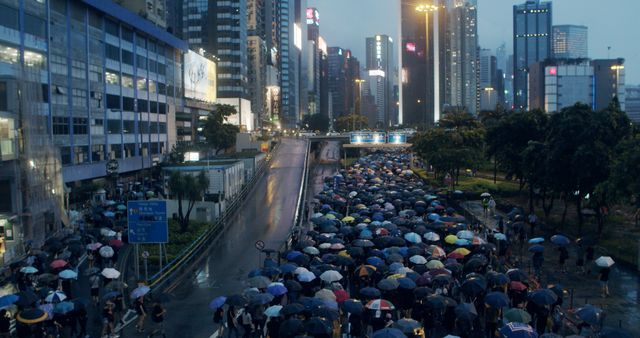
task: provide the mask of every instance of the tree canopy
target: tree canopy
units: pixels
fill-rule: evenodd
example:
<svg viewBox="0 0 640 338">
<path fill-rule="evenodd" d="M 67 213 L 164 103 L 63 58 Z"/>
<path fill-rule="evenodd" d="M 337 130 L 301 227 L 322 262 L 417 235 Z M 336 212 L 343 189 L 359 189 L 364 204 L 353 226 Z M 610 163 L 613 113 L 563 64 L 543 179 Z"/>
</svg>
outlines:
<svg viewBox="0 0 640 338">
<path fill-rule="evenodd" d="M 178 214 L 181 231 L 185 232 L 188 228 L 190 215 L 196 201 L 201 199 L 208 188 L 209 184 L 209 180 L 203 171 L 196 176 L 189 174 L 184 174 L 179 171 L 172 172 L 168 182 L 168 186 L 172 197 L 178 200 Z M 187 205 L 184 213 L 183 203 L 186 199 Z"/>
<path fill-rule="evenodd" d="M 202 133 L 206 140 L 205 144 L 213 149 L 216 155 L 221 151 L 232 147 L 235 143 L 236 135 L 239 131 L 239 127 L 225 122 L 227 118 L 237 113 L 236 108 L 230 105 L 218 104 L 217 103 L 215 111 L 210 112 L 203 127 Z"/>
</svg>

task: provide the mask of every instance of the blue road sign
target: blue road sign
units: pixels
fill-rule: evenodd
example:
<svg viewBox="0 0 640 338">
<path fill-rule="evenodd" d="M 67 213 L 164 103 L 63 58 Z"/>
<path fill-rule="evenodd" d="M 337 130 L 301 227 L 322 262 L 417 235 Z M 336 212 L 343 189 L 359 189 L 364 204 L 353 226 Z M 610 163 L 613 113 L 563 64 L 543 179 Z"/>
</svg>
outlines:
<svg viewBox="0 0 640 338">
<path fill-rule="evenodd" d="M 352 132 L 350 136 L 350 143 L 355 144 L 380 144 L 385 143 L 386 135 L 384 132 Z"/>
<path fill-rule="evenodd" d="M 127 206 L 128 216 L 128 221 L 129 243 L 168 243 L 168 226 L 166 201 L 156 200 L 150 200 L 148 201 L 129 201 Z"/>
<path fill-rule="evenodd" d="M 407 142 L 407 134 L 402 132 L 389 132 L 388 135 L 388 143 L 397 144 L 403 144 Z"/>
</svg>

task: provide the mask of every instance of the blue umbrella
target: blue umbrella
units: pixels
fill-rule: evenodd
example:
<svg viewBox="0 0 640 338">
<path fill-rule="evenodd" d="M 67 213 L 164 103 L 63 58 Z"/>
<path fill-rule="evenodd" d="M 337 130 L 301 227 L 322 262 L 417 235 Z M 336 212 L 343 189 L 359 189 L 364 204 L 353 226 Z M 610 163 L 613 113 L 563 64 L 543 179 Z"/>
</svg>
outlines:
<svg viewBox="0 0 640 338">
<path fill-rule="evenodd" d="M 17 301 L 19 300 L 19 296 L 15 294 L 9 294 L 11 295 L 7 295 L 0 297 L 0 308 L 3 308 L 9 306 L 13 304 Z"/>
<path fill-rule="evenodd" d="M 552 290 L 548 289 L 539 289 L 530 293 L 529 298 L 530 300 L 539 305 L 549 305 L 554 303 L 557 301 L 558 297 Z"/>
<path fill-rule="evenodd" d="M 356 314 L 360 314 L 364 312 L 364 305 L 358 300 L 353 299 L 349 299 L 344 301 L 341 305 L 342 305 L 342 309 L 346 312 Z"/>
<path fill-rule="evenodd" d="M 544 242 L 545 241 L 544 238 L 540 237 L 535 237 L 537 238 L 533 238 L 528 241 L 529 244 L 539 244 Z"/>
<path fill-rule="evenodd" d="M 285 294 L 289 291 L 288 290 L 284 285 L 276 283 L 275 283 L 267 287 L 267 292 L 273 295 L 274 296 L 280 296 Z"/>
<path fill-rule="evenodd" d="M 407 337 L 401 330 L 393 328 L 384 328 L 384 329 L 376 331 L 373 333 L 372 338 L 407 338 Z"/>
<path fill-rule="evenodd" d="M 115 217 L 115 213 L 110 211 L 107 211 L 103 212 L 103 215 L 106 217 L 111 218 Z"/>
<path fill-rule="evenodd" d="M 372 239 L 373 237 L 373 235 L 371 231 L 367 229 L 364 229 L 360 232 L 359 237 L 359 238 L 364 239 Z"/>
<path fill-rule="evenodd" d="M 552 243 L 560 246 L 564 246 L 570 244 L 571 241 L 565 236 L 563 235 L 559 235 L 559 234 L 551 237 L 551 241 Z"/>
<path fill-rule="evenodd" d="M 142 297 L 147 294 L 150 290 L 150 289 L 148 286 L 144 285 L 139 287 L 130 292 L 130 298 L 135 299 L 141 297 Z"/>
<path fill-rule="evenodd" d="M 470 242 L 468 240 L 464 239 L 457 239 L 454 243 L 455 245 L 460 246 L 465 246 L 470 244 Z"/>
<path fill-rule="evenodd" d="M 288 260 L 292 260 L 297 257 L 303 255 L 300 251 L 293 250 L 295 251 L 291 251 L 288 253 L 287 254 L 285 258 Z"/>
<path fill-rule="evenodd" d="M 397 279 L 397 280 L 399 284 L 399 288 L 405 289 L 408 290 L 412 290 L 416 288 L 417 286 L 415 282 L 409 278 L 405 277 Z"/>
<path fill-rule="evenodd" d="M 217 309 L 223 306 L 225 303 L 227 299 L 227 298 L 223 296 L 221 296 L 214 298 L 209 304 L 209 308 L 213 310 Z"/>
<path fill-rule="evenodd" d="M 54 306 L 54 313 L 59 313 L 63 314 L 67 313 L 71 311 L 75 308 L 75 305 L 74 304 L 70 302 L 65 301 L 59 303 Z"/>
<path fill-rule="evenodd" d="M 585 305 L 585 306 L 577 309 L 575 313 L 578 318 L 590 325 L 600 325 L 603 317 L 603 310 L 599 308 L 592 305 Z"/>
<path fill-rule="evenodd" d="M 536 253 L 542 252 L 544 251 L 544 247 L 541 245 L 536 244 L 536 245 L 531 246 L 528 250 L 529 252 Z"/>
<path fill-rule="evenodd" d="M 103 295 L 103 300 L 106 300 L 113 299 L 119 296 L 120 294 L 120 292 L 116 291 L 110 291 Z"/>
<path fill-rule="evenodd" d="M 368 264 L 377 267 L 384 265 L 385 265 L 384 260 L 376 256 L 371 256 L 373 257 L 368 257 L 366 261 L 367 263 Z"/>
<path fill-rule="evenodd" d="M 77 272 L 76 272 L 72 270 L 68 269 L 63 271 L 58 274 L 60 278 L 65 279 L 73 279 L 77 278 L 78 275 Z"/>
<path fill-rule="evenodd" d="M 298 267 L 296 264 L 292 263 L 287 263 L 280 266 L 280 271 L 282 271 L 284 273 L 292 273 Z"/>
<path fill-rule="evenodd" d="M 497 308 L 505 307 L 509 305 L 509 299 L 506 294 L 505 294 L 501 292 L 491 292 L 486 295 L 484 300 L 486 304 L 492 307 Z"/>
<path fill-rule="evenodd" d="M 500 240 L 503 241 L 507 239 L 507 236 L 505 234 L 499 233 L 494 233 L 494 235 L 493 235 L 496 240 Z"/>
<path fill-rule="evenodd" d="M 537 332 L 533 330 L 532 326 L 522 323 L 512 322 L 505 325 L 505 326 L 500 329 L 500 333 L 503 337 L 508 338 L 537 338 L 538 336 Z"/>
<path fill-rule="evenodd" d="M 365 287 L 367 288 L 363 288 L 359 291 L 362 296 L 369 298 L 378 298 L 381 296 L 381 292 L 377 288 L 369 287 Z"/>
</svg>

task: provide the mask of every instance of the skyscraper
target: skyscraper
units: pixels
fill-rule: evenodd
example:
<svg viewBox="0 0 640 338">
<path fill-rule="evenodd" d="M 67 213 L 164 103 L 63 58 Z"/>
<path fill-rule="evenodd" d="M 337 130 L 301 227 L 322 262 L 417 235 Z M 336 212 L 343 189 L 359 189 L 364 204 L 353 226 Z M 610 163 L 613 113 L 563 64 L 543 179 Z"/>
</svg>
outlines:
<svg viewBox="0 0 640 338">
<path fill-rule="evenodd" d="M 307 83 L 305 87 L 308 92 L 308 106 L 307 110 L 309 114 L 313 114 L 320 113 L 320 82 L 322 54 L 323 53 L 319 46 L 320 34 L 320 30 L 319 11 L 315 8 L 306 8 L 306 17 L 307 35 L 306 39 L 308 53 L 307 54 Z"/>
<path fill-rule="evenodd" d="M 552 56 L 552 2 L 540 2 L 540 0 L 529 0 L 522 4 L 513 6 L 513 35 L 514 57 L 514 109 L 527 109 L 528 97 L 527 79 L 528 67 L 532 64 L 536 62 L 542 61 Z"/>
<path fill-rule="evenodd" d="M 594 69 L 595 96 L 594 109 L 597 110 L 605 109 L 614 97 L 617 97 L 621 108 L 624 111 L 626 107 L 626 102 L 625 97 L 626 93 L 625 86 L 625 68 L 624 64 L 625 60 L 622 58 L 615 59 L 601 59 L 590 61 Z"/>
<path fill-rule="evenodd" d="M 445 77 L 438 74 L 445 74 L 445 48 L 440 48 L 441 42 L 445 42 L 446 24 L 446 11 L 437 6 L 441 1 L 434 1 L 434 5 L 439 9 L 425 13 L 416 11 L 416 1 L 406 0 L 401 0 L 401 34 L 402 38 L 401 45 L 401 62 L 400 80 L 402 87 L 402 120 L 405 125 L 433 125 L 439 118 L 439 111 L 444 100 L 444 89 Z M 427 35 L 426 20 L 428 16 L 429 30 Z M 437 82 L 437 86 L 433 85 Z"/>
<path fill-rule="evenodd" d="M 479 106 L 478 97 L 478 59 L 477 52 L 478 46 L 477 23 L 477 10 L 476 1 L 455 0 L 447 10 L 447 25 L 445 47 L 446 52 L 445 69 L 445 104 L 456 107 L 461 107 L 472 114 L 476 114 Z"/>
<path fill-rule="evenodd" d="M 558 59 L 567 59 L 588 58 L 588 29 L 586 26 L 576 25 L 553 25 L 553 49 L 554 57 Z"/>
<path fill-rule="evenodd" d="M 481 49 L 479 55 L 479 82 L 480 110 L 494 110 L 498 102 L 498 89 L 503 86 L 498 84 L 497 58 L 493 53 L 491 49 Z"/>
<path fill-rule="evenodd" d="M 393 40 L 387 35 L 377 35 L 366 39 L 366 68 L 370 81 L 365 85 L 371 88 L 376 103 L 377 111 L 372 127 L 389 127 L 396 118 L 391 116 L 392 112 L 392 97 L 393 59 Z"/>
</svg>

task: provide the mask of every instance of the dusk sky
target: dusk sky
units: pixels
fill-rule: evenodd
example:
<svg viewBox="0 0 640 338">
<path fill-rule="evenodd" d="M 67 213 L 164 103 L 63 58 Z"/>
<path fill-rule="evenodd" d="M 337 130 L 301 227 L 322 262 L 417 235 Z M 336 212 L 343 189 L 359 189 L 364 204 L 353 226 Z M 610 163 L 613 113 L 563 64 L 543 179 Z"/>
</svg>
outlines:
<svg viewBox="0 0 640 338">
<path fill-rule="evenodd" d="M 640 0 L 613 0 L 605 2 L 601 0 L 555 0 L 553 4 L 553 24 L 576 24 L 589 26 L 589 58 L 607 58 L 607 46 L 611 46 L 610 57 L 625 57 L 626 84 L 640 84 L 640 47 L 637 24 L 637 15 L 640 11 Z M 394 47 L 399 33 L 399 0 L 308 0 L 308 6 L 318 8 L 320 15 L 320 31 L 329 46 L 337 46 L 350 49 L 364 63 L 365 38 L 377 34 L 387 34 L 393 37 Z M 508 54 L 512 54 L 512 5 L 525 2 L 523 0 L 478 0 L 478 32 L 481 47 L 495 50 L 502 42 L 506 43 Z"/>
</svg>

